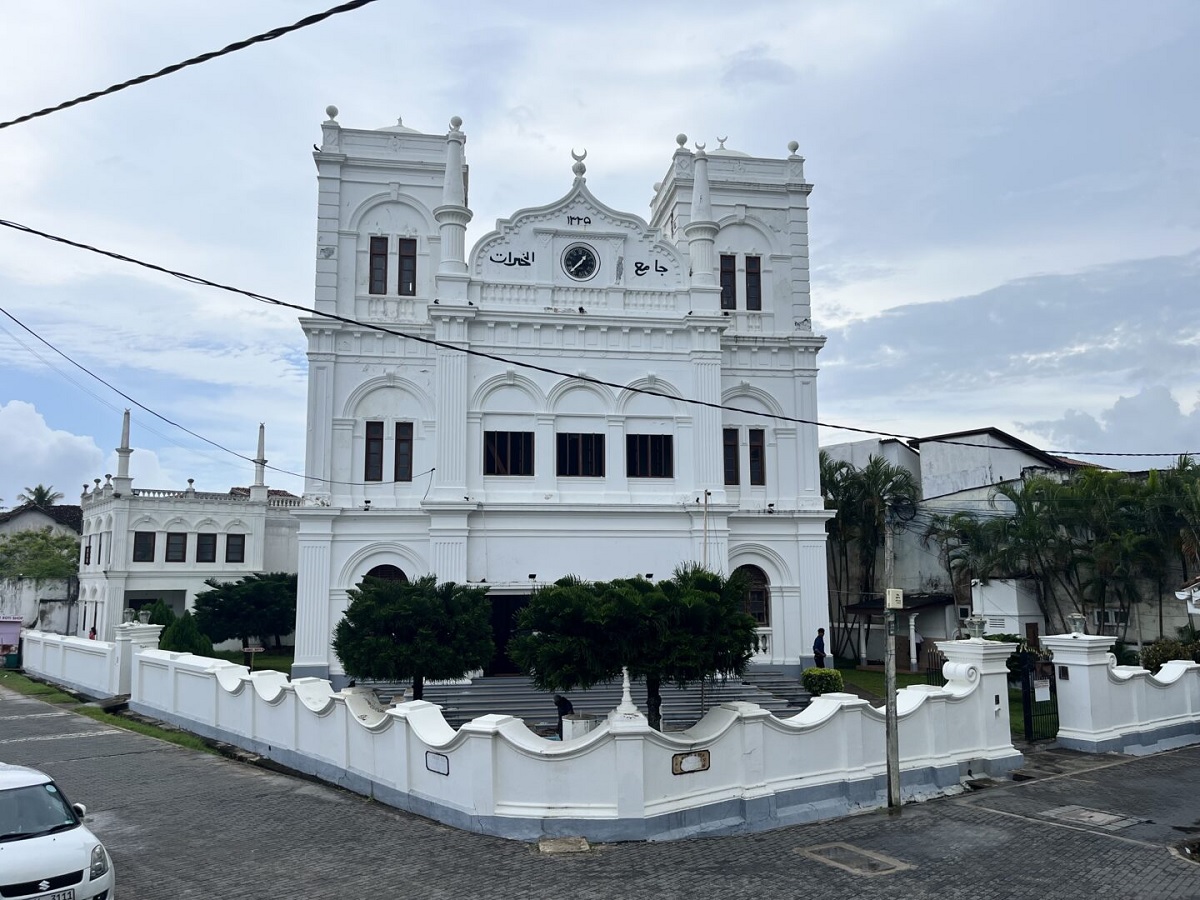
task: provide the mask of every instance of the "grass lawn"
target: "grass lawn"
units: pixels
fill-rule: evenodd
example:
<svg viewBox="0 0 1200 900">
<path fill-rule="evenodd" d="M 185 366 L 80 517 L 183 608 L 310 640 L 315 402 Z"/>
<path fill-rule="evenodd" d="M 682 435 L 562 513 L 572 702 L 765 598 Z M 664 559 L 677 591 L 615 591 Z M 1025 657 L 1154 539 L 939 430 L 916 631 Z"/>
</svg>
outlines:
<svg viewBox="0 0 1200 900">
<path fill-rule="evenodd" d="M 186 732 L 160 727 L 132 719 L 85 704 L 82 700 L 51 685 L 36 681 L 13 670 L 0 670 L 0 686 L 42 701 L 60 705 L 65 708 L 111 726 L 121 728 L 191 749 L 212 753 L 217 752 L 202 739 Z"/>
<path fill-rule="evenodd" d="M 254 670 L 272 670 L 290 673 L 294 658 L 294 650 L 285 647 L 282 653 L 265 652 L 254 655 Z M 233 651 L 214 651 L 213 656 L 215 658 L 231 661 L 240 665 L 244 664 L 244 656 L 241 651 L 235 650 Z"/>
<path fill-rule="evenodd" d="M 852 668 L 839 668 L 845 684 L 854 686 L 882 699 L 885 695 L 885 677 L 883 671 L 863 670 Z M 910 672 L 897 672 L 897 687 L 902 688 L 910 685 L 927 683 L 923 672 L 914 673 Z"/>
</svg>

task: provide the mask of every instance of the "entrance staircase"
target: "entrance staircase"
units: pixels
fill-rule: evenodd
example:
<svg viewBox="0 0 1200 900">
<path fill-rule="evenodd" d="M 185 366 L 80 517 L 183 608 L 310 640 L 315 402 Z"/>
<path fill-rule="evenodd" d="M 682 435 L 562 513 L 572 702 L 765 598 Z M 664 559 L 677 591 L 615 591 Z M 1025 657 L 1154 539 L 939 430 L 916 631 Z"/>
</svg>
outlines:
<svg viewBox="0 0 1200 900">
<path fill-rule="evenodd" d="M 540 732 L 553 731 L 558 722 L 553 693 L 538 691 L 527 676 L 484 676 L 459 684 L 425 684 L 424 699 L 440 706 L 447 722 L 456 728 L 475 718 L 488 714 L 506 714 L 521 718 L 532 730 Z M 781 673 L 757 672 L 680 690 L 672 685 L 663 685 L 663 730 L 682 730 L 696 723 L 707 710 L 726 702 L 743 701 L 756 704 L 782 718 L 794 715 L 808 704 L 810 696 L 796 680 Z M 576 713 L 603 716 L 616 707 L 621 699 L 621 683 L 617 681 L 594 686 L 591 690 L 565 692 Z M 372 687 L 383 705 L 402 701 L 409 685 L 359 682 L 359 686 Z M 631 691 L 634 702 L 642 712 L 647 711 L 645 683 L 634 681 Z"/>
</svg>

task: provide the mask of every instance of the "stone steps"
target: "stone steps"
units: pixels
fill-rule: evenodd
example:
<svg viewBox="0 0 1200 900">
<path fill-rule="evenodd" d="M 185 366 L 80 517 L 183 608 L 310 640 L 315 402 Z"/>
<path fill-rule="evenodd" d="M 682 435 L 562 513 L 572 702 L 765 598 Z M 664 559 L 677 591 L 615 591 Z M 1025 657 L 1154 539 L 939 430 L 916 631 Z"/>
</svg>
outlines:
<svg viewBox="0 0 1200 900">
<path fill-rule="evenodd" d="M 448 723 L 456 727 L 482 715 L 504 714 L 518 716 L 536 731 L 556 725 L 557 715 L 552 693 L 538 691 L 527 676 L 484 676 L 462 684 L 431 684 L 424 687 L 424 699 L 440 706 Z M 701 718 L 706 710 L 725 702 L 742 701 L 754 703 L 780 716 L 792 715 L 808 703 L 808 694 L 793 680 L 780 675 L 760 683 L 747 678 L 734 678 L 703 686 L 693 685 L 681 690 L 670 684 L 662 689 L 664 728 L 674 730 L 689 727 Z M 585 691 L 566 692 L 577 714 L 605 715 L 619 704 L 621 697 L 621 682 L 609 682 Z M 401 699 L 408 686 L 360 682 L 360 686 L 373 687 L 384 705 Z M 634 702 L 645 713 L 646 693 L 643 682 L 634 682 L 631 689 Z M 780 692 L 767 688 L 773 686 Z"/>
</svg>

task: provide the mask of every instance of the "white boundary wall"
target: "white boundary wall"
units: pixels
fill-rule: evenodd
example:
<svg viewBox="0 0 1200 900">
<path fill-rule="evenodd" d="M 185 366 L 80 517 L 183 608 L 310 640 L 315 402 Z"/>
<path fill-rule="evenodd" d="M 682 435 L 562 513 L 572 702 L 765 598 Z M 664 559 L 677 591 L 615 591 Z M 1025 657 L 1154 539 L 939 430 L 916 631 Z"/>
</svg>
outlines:
<svg viewBox="0 0 1200 900">
<path fill-rule="evenodd" d="M 28 630 L 22 630 L 22 663 L 25 670 L 40 677 L 89 696 L 105 698 L 117 695 L 119 670 L 116 664 L 116 643 Z"/>
<path fill-rule="evenodd" d="M 47 633 L 31 630 L 22 630 L 22 666 L 26 671 L 87 696 L 103 699 L 129 695 L 135 653 L 151 648 L 157 648 L 163 626 L 128 623 L 115 627 L 115 641 L 109 642 Z"/>
<path fill-rule="evenodd" d="M 1118 666 L 1110 650 L 1112 637 L 1070 634 L 1042 638 L 1041 643 L 1053 652 L 1057 673 L 1059 720 L 1058 744 L 1065 747 L 1092 752 L 1117 752 L 1140 755 L 1200 742 L 1200 664 L 1186 661 L 1169 661 L 1154 675 L 1139 666 Z"/>
<path fill-rule="evenodd" d="M 489 714 L 454 730 L 434 704 L 417 701 L 382 710 L 368 689 L 333 690 L 328 681 L 247 669 L 224 661 L 149 649 L 133 655 L 130 707 L 137 711 L 233 744 L 379 800 L 464 829 L 530 841 L 545 836 L 582 835 L 592 840 L 669 839 L 693 835 L 758 830 L 841 815 L 886 804 L 884 713 L 851 694 L 825 694 L 795 717 L 781 720 L 751 703 L 729 703 L 714 709 L 690 730 L 665 734 L 650 729 L 641 713 L 613 714 L 599 728 L 563 742 L 543 740 L 514 717 Z M 1011 646 L 977 640 L 945 643 L 947 686 L 901 689 L 898 700 L 903 793 L 911 800 L 959 791 L 962 776 L 999 775 L 1022 764 L 1009 735 L 1005 662 Z"/>
</svg>

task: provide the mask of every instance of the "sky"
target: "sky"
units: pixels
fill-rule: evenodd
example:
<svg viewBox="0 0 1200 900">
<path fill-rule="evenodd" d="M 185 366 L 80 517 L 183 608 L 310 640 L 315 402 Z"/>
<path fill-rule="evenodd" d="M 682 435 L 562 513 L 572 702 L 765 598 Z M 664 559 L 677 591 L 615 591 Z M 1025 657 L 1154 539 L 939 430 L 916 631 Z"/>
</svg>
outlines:
<svg viewBox="0 0 1200 900">
<path fill-rule="evenodd" d="M 0 218 L 292 302 L 312 304 L 316 197 L 312 148 L 330 103 L 345 128 L 378 128 L 402 122 L 427 133 L 445 133 L 450 116 L 462 116 L 471 173 L 471 243 L 519 208 L 551 202 L 571 189 L 571 149 L 588 150 L 588 186 L 606 204 L 647 217 L 652 186 L 667 171 L 677 132 L 759 156 L 786 157 L 788 140 L 798 140 L 810 183 L 813 328 L 827 337 L 818 382 L 820 421 L 912 436 L 995 426 L 1049 450 L 1085 453 L 1200 453 L 1200 123 L 1193 94 L 1200 79 L 1200 5 L 1191 0 L 792 0 L 578 4 L 381 1 L 321 24 L 114 95 L 0 131 Z M 81 486 L 114 471 L 124 394 L 222 449 L 134 406 L 132 472 L 138 487 L 219 490 L 251 482 L 257 424 L 265 421 L 271 486 L 300 491 L 305 428 L 305 347 L 295 314 L 0 227 L 0 307 L 113 387 L 109 388 L 0 315 L 0 508 L 14 504 L 25 486 L 51 484 L 76 503 Z M 0 120 L 6 120 L 294 21 L 334 4 L 312 0 L 101 0 L 64 4 L 7 0 L 0 58 Z M 1103 457 L 1109 466 L 1141 470 L 1169 458 Z M 848 432 L 827 428 L 822 443 L 846 440 Z"/>
</svg>

